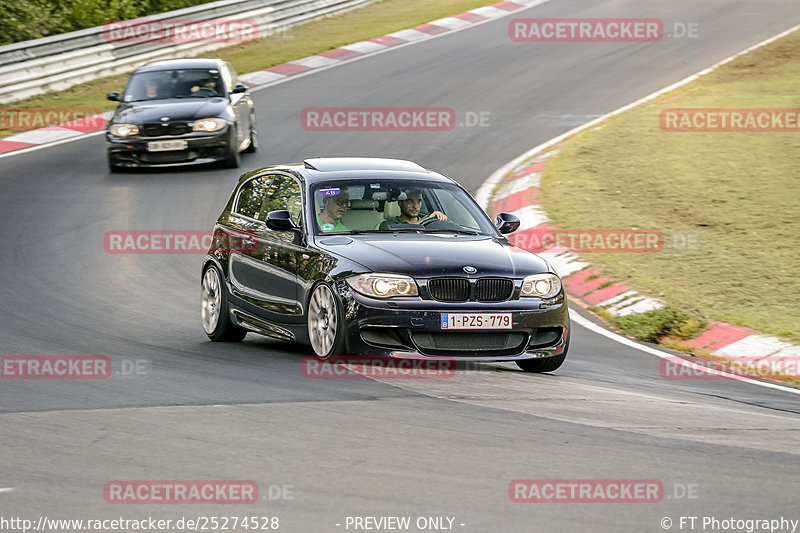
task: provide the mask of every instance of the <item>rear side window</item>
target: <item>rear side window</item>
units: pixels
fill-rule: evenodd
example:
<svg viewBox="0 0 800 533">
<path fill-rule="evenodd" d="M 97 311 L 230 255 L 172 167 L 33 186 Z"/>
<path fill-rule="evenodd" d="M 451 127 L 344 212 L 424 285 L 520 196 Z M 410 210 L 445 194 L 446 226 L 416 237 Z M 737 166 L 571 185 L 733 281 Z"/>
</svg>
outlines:
<svg viewBox="0 0 800 533">
<path fill-rule="evenodd" d="M 264 220 L 260 218 L 262 210 L 261 208 L 270 191 L 270 184 L 272 180 L 272 176 L 261 176 L 253 179 L 247 182 L 241 189 L 238 195 L 234 212 L 247 217 L 259 220 Z"/>
<path fill-rule="evenodd" d="M 295 223 L 299 224 L 302 204 L 300 185 L 295 180 L 288 176 L 284 175 L 273 175 L 272 179 L 258 217 L 259 220 L 266 220 L 268 213 L 272 211 L 281 210 L 289 210 Z"/>
</svg>

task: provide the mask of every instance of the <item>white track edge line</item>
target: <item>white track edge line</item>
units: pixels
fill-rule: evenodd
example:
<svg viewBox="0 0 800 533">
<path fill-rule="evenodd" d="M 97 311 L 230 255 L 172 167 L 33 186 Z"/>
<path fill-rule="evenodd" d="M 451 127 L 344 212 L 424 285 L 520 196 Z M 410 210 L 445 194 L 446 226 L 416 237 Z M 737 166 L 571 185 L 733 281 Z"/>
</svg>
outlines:
<svg viewBox="0 0 800 533">
<path fill-rule="evenodd" d="M 638 343 L 630 339 L 610 331 L 584 317 L 576 312 L 570 312 L 570 320 L 574 321 L 583 327 L 617 342 L 639 350 L 656 356 L 662 359 L 674 362 L 678 362 L 695 370 L 702 370 L 708 373 L 765 387 L 784 391 L 796 394 L 800 394 L 800 389 L 788 387 L 769 382 L 761 381 L 703 366 L 681 358 L 675 355 L 644 345 Z"/>
</svg>

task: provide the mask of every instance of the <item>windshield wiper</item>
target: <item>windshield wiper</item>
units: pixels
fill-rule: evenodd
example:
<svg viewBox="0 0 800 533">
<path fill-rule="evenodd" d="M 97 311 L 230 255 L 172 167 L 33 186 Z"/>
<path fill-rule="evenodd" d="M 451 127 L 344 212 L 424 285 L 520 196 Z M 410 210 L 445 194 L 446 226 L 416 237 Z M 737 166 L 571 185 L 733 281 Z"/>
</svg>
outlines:
<svg viewBox="0 0 800 533">
<path fill-rule="evenodd" d="M 431 229 L 429 230 L 425 230 L 425 233 L 453 233 L 469 235 L 481 235 L 481 233 L 477 231 L 473 230 L 459 229 Z"/>
</svg>

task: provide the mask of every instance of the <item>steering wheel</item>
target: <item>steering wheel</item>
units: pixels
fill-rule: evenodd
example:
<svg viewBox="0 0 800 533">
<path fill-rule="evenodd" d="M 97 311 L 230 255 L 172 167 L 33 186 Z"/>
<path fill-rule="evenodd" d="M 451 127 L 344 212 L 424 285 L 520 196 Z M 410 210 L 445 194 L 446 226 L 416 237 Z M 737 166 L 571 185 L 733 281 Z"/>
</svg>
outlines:
<svg viewBox="0 0 800 533">
<path fill-rule="evenodd" d="M 213 89 L 206 87 L 200 87 L 193 93 L 194 95 L 209 96 L 218 96 L 216 91 Z"/>
<path fill-rule="evenodd" d="M 432 223 L 434 222 L 438 222 L 439 220 L 437 217 L 433 216 L 429 217 L 431 218 L 427 218 L 419 223 L 423 226 L 427 226 Z"/>
</svg>

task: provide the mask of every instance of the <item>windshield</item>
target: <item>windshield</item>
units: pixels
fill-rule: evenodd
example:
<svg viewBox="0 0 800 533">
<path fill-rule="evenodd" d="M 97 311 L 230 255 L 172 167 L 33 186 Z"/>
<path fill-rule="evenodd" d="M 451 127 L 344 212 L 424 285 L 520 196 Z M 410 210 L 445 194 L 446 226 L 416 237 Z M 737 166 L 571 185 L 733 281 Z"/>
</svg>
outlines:
<svg viewBox="0 0 800 533">
<path fill-rule="evenodd" d="M 126 87 L 123 100 L 127 102 L 153 100 L 169 98 L 206 98 L 224 96 L 223 84 L 218 69 L 177 69 L 173 70 L 152 71 L 137 73 L 132 76 Z"/>
<path fill-rule="evenodd" d="M 455 184 L 420 181 L 384 179 L 354 179 L 333 181 L 316 186 L 312 191 L 313 209 L 316 216 L 315 233 L 320 234 L 337 234 L 415 232 L 419 233 L 448 232 L 476 235 L 495 236 L 496 232 L 486 215 L 468 194 Z"/>
</svg>

